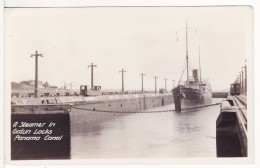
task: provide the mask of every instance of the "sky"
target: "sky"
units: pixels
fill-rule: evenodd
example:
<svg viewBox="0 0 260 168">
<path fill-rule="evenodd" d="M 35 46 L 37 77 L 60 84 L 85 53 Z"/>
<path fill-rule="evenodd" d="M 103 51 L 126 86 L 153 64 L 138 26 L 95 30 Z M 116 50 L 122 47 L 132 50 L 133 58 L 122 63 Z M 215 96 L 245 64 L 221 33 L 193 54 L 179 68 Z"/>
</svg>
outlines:
<svg viewBox="0 0 260 168">
<path fill-rule="evenodd" d="M 235 7 L 99 7 L 65 8 L 5 8 L 5 57 L 7 61 L 7 71 L 11 81 L 18 82 L 25 80 L 34 80 L 35 59 L 29 56 L 37 51 L 44 56 L 39 58 L 39 81 L 47 81 L 52 85 L 61 86 L 65 83 L 73 83 L 75 89 L 82 85 L 91 85 L 91 72 L 88 66 L 92 63 L 98 66 L 94 69 L 94 85 L 100 85 L 104 89 L 121 89 L 121 77 L 120 70 L 125 69 L 125 90 L 141 90 L 141 73 L 144 73 L 144 90 L 154 90 L 154 76 L 158 76 L 157 83 L 157 88 L 165 88 L 164 78 L 167 78 L 167 89 L 172 89 L 174 80 L 179 81 L 185 65 L 185 25 L 187 20 L 188 28 L 188 51 L 191 68 L 199 69 L 199 45 L 200 50 L 202 77 L 211 83 L 213 90 L 217 91 L 227 89 L 235 80 L 245 63 L 246 58 L 248 64 L 252 63 L 253 25 L 253 13 L 250 7 L 239 6 Z M 187 78 L 185 73 L 182 79 Z"/>
</svg>

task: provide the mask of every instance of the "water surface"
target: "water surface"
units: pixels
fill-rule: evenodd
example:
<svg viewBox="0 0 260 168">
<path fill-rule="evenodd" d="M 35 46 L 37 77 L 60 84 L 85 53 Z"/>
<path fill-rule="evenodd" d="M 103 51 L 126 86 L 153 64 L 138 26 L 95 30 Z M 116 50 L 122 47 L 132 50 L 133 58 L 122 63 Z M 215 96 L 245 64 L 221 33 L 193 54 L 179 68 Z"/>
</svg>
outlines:
<svg viewBox="0 0 260 168">
<path fill-rule="evenodd" d="M 97 122 L 88 122 L 85 115 L 72 111 L 72 159 L 115 158 L 178 158 L 183 157 L 187 158 L 192 157 L 216 157 L 216 120 L 220 110 L 219 105 L 195 110 L 179 112 L 135 114 L 131 114 L 109 117 Z M 157 110 L 174 109 L 174 105 L 170 105 L 156 108 L 150 110 Z M 213 99 L 213 103 L 220 102 L 222 99 Z"/>
</svg>

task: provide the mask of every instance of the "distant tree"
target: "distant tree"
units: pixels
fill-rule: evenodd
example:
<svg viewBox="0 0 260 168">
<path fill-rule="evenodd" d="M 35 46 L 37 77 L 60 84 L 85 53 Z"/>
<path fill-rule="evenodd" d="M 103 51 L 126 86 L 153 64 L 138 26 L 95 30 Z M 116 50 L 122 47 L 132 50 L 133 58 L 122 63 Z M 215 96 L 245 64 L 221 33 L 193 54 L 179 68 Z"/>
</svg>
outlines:
<svg viewBox="0 0 260 168">
<path fill-rule="evenodd" d="M 44 84 L 43 82 L 43 87 L 46 88 L 50 85 L 48 83 L 47 80 Z"/>
</svg>

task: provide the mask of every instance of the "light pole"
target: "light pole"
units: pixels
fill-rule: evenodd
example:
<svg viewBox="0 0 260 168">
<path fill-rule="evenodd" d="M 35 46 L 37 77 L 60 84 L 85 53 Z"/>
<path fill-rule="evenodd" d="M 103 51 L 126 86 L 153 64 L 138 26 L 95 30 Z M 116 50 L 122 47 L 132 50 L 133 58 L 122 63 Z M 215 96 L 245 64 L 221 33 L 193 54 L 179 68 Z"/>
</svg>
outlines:
<svg viewBox="0 0 260 168">
<path fill-rule="evenodd" d="M 143 73 L 141 74 L 140 74 L 142 81 L 142 93 L 144 93 L 143 80 L 143 76 L 145 76 L 145 74 Z"/>
<path fill-rule="evenodd" d="M 242 81 L 241 79 L 242 85 L 242 94 L 244 91 L 244 83 L 243 79 L 244 77 L 243 72 L 243 68 L 241 72 L 242 74 Z"/>
<path fill-rule="evenodd" d="M 34 97 L 37 98 L 38 96 L 38 59 L 39 55 L 41 57 L 43 57 L 42 54 L 38 54 L 38 51 L 36 51 L 35 54 L 31 54 L 31 57 L 35 56 L 35 84 Z"/>
<path fill-rule="evenodd" d="M 159 77 L 155 76 L 154 75 L 155 83 L 155 93 L 157 93 L 157 83 L 156 79 Z"/>
<path fill-rule="evenodd" d="M 122 93 L 124 93 L 124 72 L 126 72 L 123 68 L 120 72 L 119 70 L 119 73 L 122 73 Z"/>
<path fill-rule="evenodd" d="M 88 65 L 88 68 L 91 67 L 91 88 L 92 90 L 94 85 L 93 82 L 93 67 L 97 67 L 97 65 L 94 65 L 92 62 L 91 65 Z"/>
<path fill-rule="evenodd" d="M 245 66 L 241 68 L 243 69 L 244 67 L 245 70 L 245 90 L 244 90 L 246 94 L 247 92 L 247 65 L 245 64 Z M 247 60 L 245 60 L 245 62 L 246 64 Z"/>
<path fill-rule="evenodd" d="M 239 76 L 240 80 L 239 78 L 240 84 L 240 92 L 242 92 L 242 78 L 241 71 L 239 72 Z"/>
</svg>

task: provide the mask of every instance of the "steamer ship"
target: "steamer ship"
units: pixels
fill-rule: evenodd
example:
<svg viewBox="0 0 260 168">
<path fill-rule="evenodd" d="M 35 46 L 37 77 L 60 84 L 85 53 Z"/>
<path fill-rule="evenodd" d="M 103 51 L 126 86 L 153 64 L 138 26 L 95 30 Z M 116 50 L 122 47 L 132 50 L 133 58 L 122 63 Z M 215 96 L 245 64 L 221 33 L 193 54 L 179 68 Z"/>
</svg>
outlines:
<svg viewBox="0 0 260 168">
<path fill-rule="evenodd" d="M 187 80 L 183 83 L 181 85 L 180 80 L 177 86 L 172 90 L 175 107 L 175 110 L 180 111 L 183 109 L 188 108 L 195 107 L 200 105 L 204 105 L 211 104 L 212 100 L 212 93 L 211 86 L 209 82 L 201 79 L 201 68 L 199 68 L 200 70 L 200 78 L 198 75 L 198 69 L 193 69 L 192 71 L 192 75 L 190 78 L 189 73 L 189 65 L 188 44 L 187 21 L 186 24 L 186 64 Z M 201 67 L 200 64 L 200 47 L 199 50 L 199 67 Z"/>
</svg>

